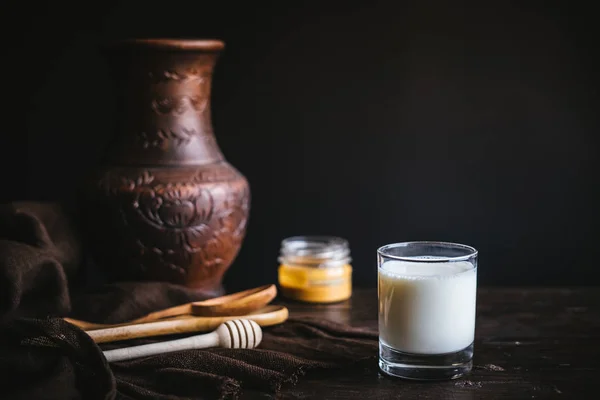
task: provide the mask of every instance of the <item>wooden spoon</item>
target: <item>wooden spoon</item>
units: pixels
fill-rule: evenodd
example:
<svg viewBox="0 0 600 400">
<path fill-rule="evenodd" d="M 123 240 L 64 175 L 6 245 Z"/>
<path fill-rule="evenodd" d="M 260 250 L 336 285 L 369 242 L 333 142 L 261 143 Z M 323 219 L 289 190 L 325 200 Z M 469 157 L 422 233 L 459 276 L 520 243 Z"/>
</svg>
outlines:
<svg viewBox="0 0 600 400">
<path fill-rule="evenodd" d="M 282 323 L 288 319 L 289 312 L 286 307 L 278 305 L 269 305 L 252 313 L 242 316 L 200 317 L 182 316 L 169 320 L 163 320 L 154 322 L 91 330 L 86 333 L 97 343 L 102 343 L 126 340 L 145 337 L 158 336 L 195 332 L 203 332 L 212 331 L 227 320 L 243 319 L 252 320 L 262 327 L 270 326 Z"/>
<path fill-rule="evenodd" d="M 165 318 L 187 315 L 207 317 L 230 316 L 242 316 L 259 309 L 267 304 L 275 298 L 277 291 L 276 285 L 270 284 L 223 296 L 202 301 L 192 302 L 158 311 L 146 315 L 131 321 L 117 324 L 100 324 L 68 318 L 64 318 L 64 320 L 84 330 L 89 330 L 151 322 L 161 320 Z"/>
</svg>

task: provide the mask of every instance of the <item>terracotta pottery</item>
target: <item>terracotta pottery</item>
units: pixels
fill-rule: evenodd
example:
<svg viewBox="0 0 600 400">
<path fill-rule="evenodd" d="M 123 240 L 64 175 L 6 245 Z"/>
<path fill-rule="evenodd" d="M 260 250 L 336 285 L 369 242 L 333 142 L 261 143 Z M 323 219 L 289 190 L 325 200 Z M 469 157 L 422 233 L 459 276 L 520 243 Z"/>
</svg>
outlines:
<svg viewBox="0 0 600 400">
<path fill-rule="evenodd" d="M 107 55 L 117 90 L 117 130 L 99 174 L 93 181 L 89 212 L 93 236 L 92 246 L 96 258 L 111 280 L 144 280 L 167 281 L 195 288 L 214 289 L 220 287 L 223 275 L 237 256 L 245 234 L 249 211 L 250 191 L 246 178 L 226 161 L 215 139 L 211 119 L 210 95 L 213 68 L 225 43 L 215 40 L 192 40 L 144 39 L 125 41 L 109 46 Z"/>
</svg>

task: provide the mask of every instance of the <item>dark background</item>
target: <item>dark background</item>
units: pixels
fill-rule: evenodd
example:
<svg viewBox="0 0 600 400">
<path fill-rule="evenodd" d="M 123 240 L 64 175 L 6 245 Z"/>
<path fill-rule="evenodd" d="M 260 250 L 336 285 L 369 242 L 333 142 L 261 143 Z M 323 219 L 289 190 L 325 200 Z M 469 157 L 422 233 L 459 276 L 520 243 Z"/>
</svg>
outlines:
<svg viewBox="0 0 600 400">
<path fill-rule="evenodd" d="M 487 4 L 439 1 L 399 2 L 394 1 L 316 2 L 97 1 L 93 2 L 3 2 L 1 8 L 5 41 L 2 53 L 3 74 L 2 199 L 68 199 L 98 161 L 111 135 L 113 94 L 106 65 L 98 46 L 105 40 L 126 37 L 194 37 L 223 39 L 227 45 L 215 71 L 213 91 L 213 121 L 218 141 L 227 159 L 250 179 L 253 200 L 247 238 L 237 260 L 225 278 L 231 289 L 275 281 L 280 239 L 297 234 L 327 234 L 343 236 L 351 242 L 356 286 L 375 286 L 375 249 L 386 243 L 411 240 L 443 240 L 471 244 L 480 250 L 480 285 L 597 285 L 599 252 L 597 233 L 599 221 L 598 99 L 595 14 L 570 2 L 482 2 Z"/>
</svg>

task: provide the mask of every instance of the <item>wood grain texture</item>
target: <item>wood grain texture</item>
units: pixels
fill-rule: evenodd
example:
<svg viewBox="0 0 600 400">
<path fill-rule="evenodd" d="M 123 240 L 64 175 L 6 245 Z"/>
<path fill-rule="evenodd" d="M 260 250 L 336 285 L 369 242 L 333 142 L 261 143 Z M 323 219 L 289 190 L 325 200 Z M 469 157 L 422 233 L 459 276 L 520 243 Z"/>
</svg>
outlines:
<svg viewBox="0 0 600 400">
<path fill-rule="evenodd" d="M 185 316 L 170 320 L 124 326 L 88 331 L 88 335 L 97 343 L 106 343 L 145 337 L 170 335 L 174 334 L 198 332 L 207 332 L 213 330 L 226 321 L 238 319 L 245 319 L 254 321 L 260 326 L 270 326 L 282 323 L 288 318 L 288 309 L 283 306 L 268 306 L 262 309 L 244 316 L 200 317 Z"/>
<path fill-rule="evenodd" d="M 376 362 L 338 371 L 307 373 L 296 386 L 287 386 L 278 397 L 245 391 L 243 399 L 404 399 L 591 399 L 597 387 L 596 380 L 600 372 L 600 288 L 572 289 L 568 288 L 520 289 L 483 288 L 479 290 L 474 363 L 474 368 L 470 375 L 458 380 L 429 383 L 420 383 L 391 378 L 380 373 Z M 281 301 L 289 308 L 292 317 L 309 316 L 327 319 L 360 327 L 377 328 L 377 293 L 375 289 L 356 290 L 352 298 L 344 303 L 318 306 Z"/>
<path fill-rule="evenodd" d="M 202 301 L 191 303 L 191 313 L 196 316 L 219 316 L 244 315 L 257 310 L 265 306 L 273 300 L 277 294 L 277 286 L 274 284 L 270 284 L 226 295 Z"/>
<path fill-rule="evenodd" d="M 153 322 L 179 316 L 185 315 L 211 317 L 224 316 L 240 316 L 248 314 L 262 308 L 274 299 L 277 293 L 276 285 L 271 284 L 226 295 L 202 301 L 192 302 L 161 310 L 150 313 L 142 317 L 126 322 L 115 324 L 106 324 L 90 322 L 71 318 L 63 318 L 68 322 L 79 327 L 84 330 L 92 330 L 101 329 Z"/>
<path fill-rule="evenodd" d="M 197 349 L 202 349 L 212 347 L 251 349 L 257 347 L 262 340 L 262 331 L 259 325 L 251 320 L 243 319 L 227 321 L 219 326 L 216 330 L 207 334 L 193 336 L 179 339 L 121 348 L 104 351 L 104 354 L 108 362 L 126 360 L 143 357 L 184 350 Z"/>
</svg>

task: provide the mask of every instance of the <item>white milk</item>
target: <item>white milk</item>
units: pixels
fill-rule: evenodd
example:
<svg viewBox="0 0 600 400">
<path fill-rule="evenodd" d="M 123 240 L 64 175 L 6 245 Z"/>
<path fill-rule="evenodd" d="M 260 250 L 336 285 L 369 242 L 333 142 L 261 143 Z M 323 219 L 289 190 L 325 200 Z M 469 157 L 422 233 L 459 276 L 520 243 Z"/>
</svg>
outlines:
<svg viewBox="0 0 600 400">
<path fill-rule="evenodd" d="M 402 352 L 417 354 L 442 354 L 461 350 L 473 343 L 475 326 L 476 288 L 476 270 L 470 262 L 465 261 L 449 263 L 423 262 L 407 262 L 394 260 L 384 262 L 378 271 L 379 311 L 379 330 L 380 340 L 389 347 Z"/>
</svg>

